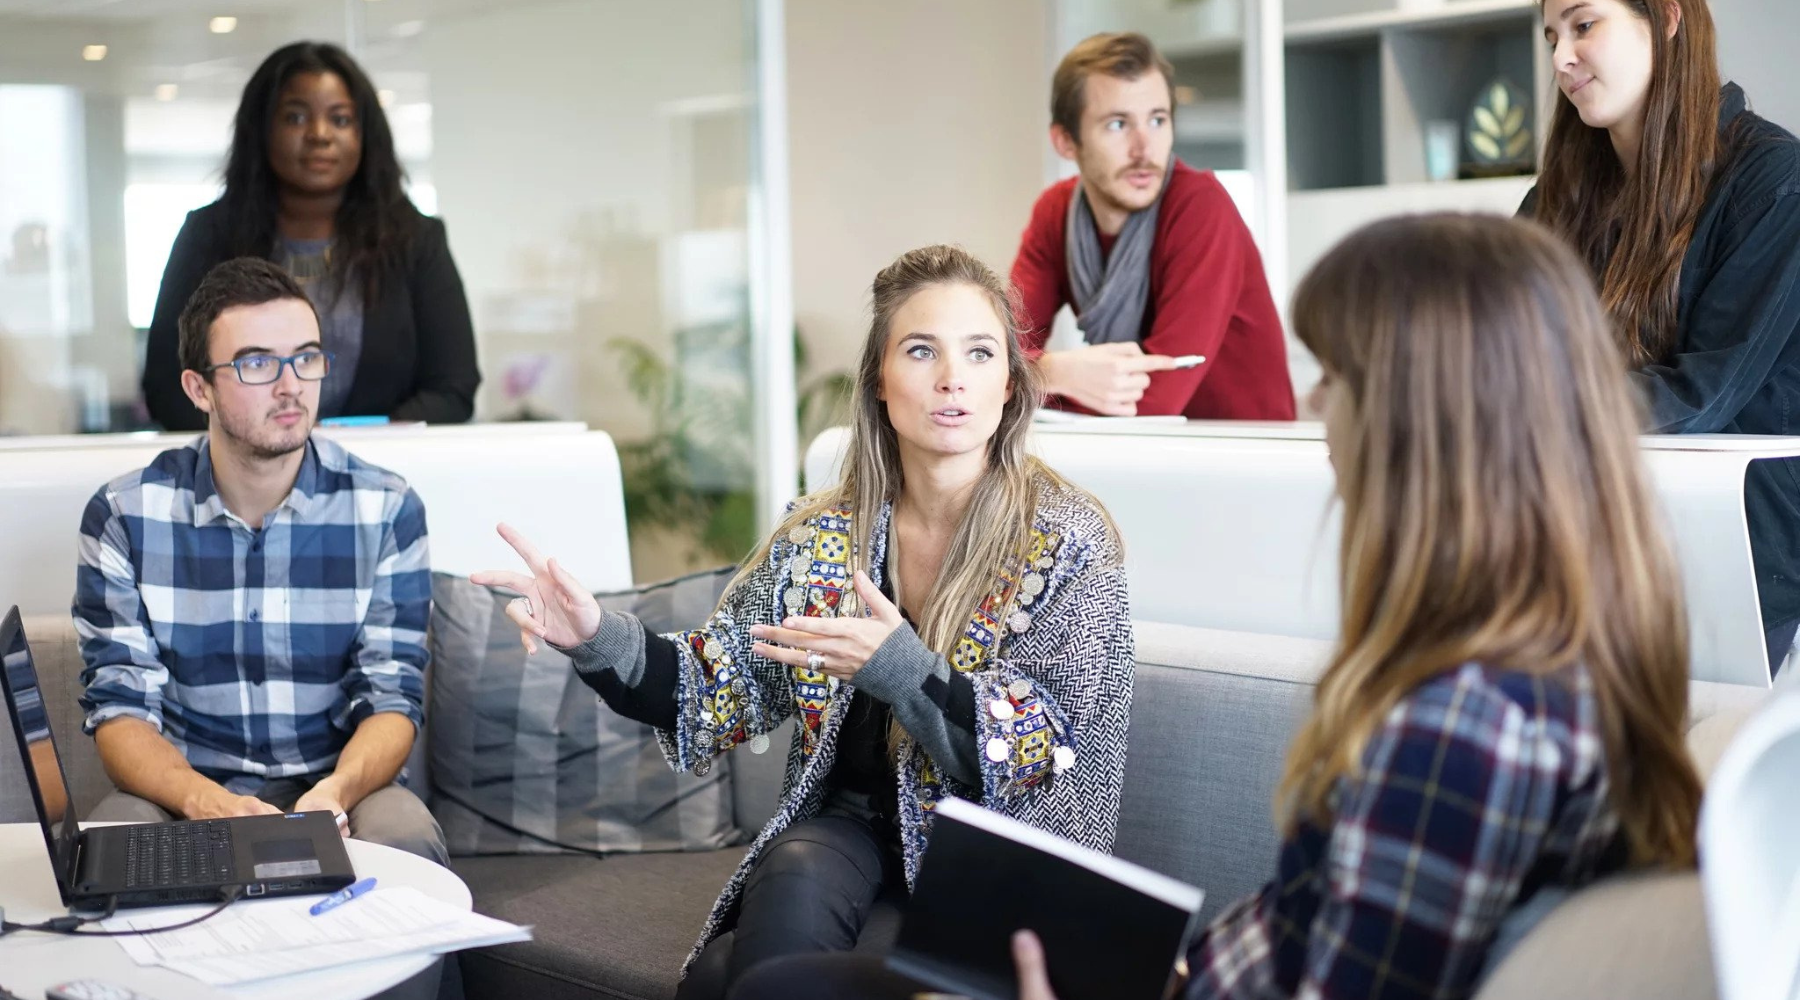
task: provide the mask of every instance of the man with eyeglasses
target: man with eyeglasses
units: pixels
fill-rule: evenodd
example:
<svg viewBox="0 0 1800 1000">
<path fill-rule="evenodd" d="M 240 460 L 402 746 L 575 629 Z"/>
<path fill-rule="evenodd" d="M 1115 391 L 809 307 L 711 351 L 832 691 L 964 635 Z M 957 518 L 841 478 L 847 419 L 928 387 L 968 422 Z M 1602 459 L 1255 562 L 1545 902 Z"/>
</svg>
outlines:
<svg viewBox="0 0 1800 1000">
<path fill-rule="evenodd" d="M 196 289 L 179 319 L 182 386 L 208 421 L 207 434 L 100 488 L 83 515 L 73 622 L 82 642 L 85 725 L 117 790 L 99 804 L 90 820 L 201 819 L 319 809 L 335 812 L 345 833 L 444 862 L 442 832 L 417 796 L 396 783 L 421 725 L 430 583 L 424 507 L 400 476 L 360 461 L 334 442 L 312 436 L 322 383 L 332 369 L 314 308 L 290 275 L 266 260 L 242 257 L 216 266 Z"/>
</svg>

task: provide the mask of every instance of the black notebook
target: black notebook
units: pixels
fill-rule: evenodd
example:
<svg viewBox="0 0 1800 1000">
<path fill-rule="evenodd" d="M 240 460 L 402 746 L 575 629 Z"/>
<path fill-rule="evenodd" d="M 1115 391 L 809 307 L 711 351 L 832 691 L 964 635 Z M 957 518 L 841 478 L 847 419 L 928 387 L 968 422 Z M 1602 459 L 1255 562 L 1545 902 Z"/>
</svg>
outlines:
<svg viewBox="0 0 1800 1000">
<path fill-rule="evenodd" d="M 1194 930 L 1204 894 L 1199 889 L 1131 863 L 1091 850 L 957 798 L 938 803 L 932 831 L 889 967 L 938 989 L 982 1000 L 1015 1000 L 1018 993 L 1010 939 L 1017 929 L 1032 929 L 1043 941 L 1050 978 L 1059 1000 L 1162 1000 L 1171 983 L 1174 967 Z"/>
</svg>

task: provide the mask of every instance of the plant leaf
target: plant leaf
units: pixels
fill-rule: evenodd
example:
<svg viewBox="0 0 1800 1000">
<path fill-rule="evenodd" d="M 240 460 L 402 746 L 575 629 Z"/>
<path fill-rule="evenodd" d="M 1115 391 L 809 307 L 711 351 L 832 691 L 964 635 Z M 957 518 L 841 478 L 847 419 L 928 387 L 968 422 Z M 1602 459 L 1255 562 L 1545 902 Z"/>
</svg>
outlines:
<svg viewBox="0 0 1800 1000">
<path fill-rule="evenodd" d="M 1501 132 L 1507 136 L 1512 136 L 1520 130 L 1524 122 L 1525 109 L 1521 106 L 1515 106 L 1505 115 Z"/>
<path fill-rule="evenodd" d="M 1501 151 L 1494 139 L 1480 132 L 1474 132 L 1469 135 L 1470 144 L 1483 156 L 1492 162 L 1501 159 Z"/>
<path fill-rule="evenodd" d="M 1529 133 L 1522 131 L 1515 133 L 1506 143 L 1506 154 L 1509 159 L 1518 157 L 1523 154 L 1529 143 L 1530 139 Z"/>
<path fill-rule="evenodd" d="M 1503 135 L 1499 119 L 1486 107 L 1476 106 L 1472 112 L 1480 132 L 1497 139 Z"/>
<path fill-rule="evenodd" d="M 1492 86 L 1490 102 L 1494 114 L 1502 116 L 1506 115 L 1509 109 L 1510 101 L 1506 86 L 1502 83 L 1497 82 Z"/>
</svg>

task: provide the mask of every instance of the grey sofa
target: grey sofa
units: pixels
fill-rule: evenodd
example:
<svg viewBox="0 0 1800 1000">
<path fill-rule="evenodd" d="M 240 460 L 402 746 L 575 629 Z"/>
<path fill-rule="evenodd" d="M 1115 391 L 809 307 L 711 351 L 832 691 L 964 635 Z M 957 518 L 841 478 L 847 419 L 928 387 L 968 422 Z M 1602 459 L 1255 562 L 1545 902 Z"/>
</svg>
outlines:
<svg viewBox="0 0 1800 1000">
<path fill-rule="evenodd" d="M 1277 845 L 1270 799 L 1288 741 L 1306 709 L 1328 646 L 1321 642 L 1154 623 L 1137 623 L 1138 672 L 1118 855 L 1206 888 L 1208 915 L 1260 885 L 1272 870 Z M 462 954 L 460 958 L 468 998 L 636 998 L 663 1000 L 673 995 L 678 970 L 709 907 L 741 855 L 742 847 L 709 852 L 592 857 L 572 855 L 462 858 L 454 862 L 482 913 L 536 926 L 534 941 Z M 1484 999 L 1628 994 L 1642 999 L 1710 997 L 1713 979 L 1696 875 L 1619 878 L 1577 894 L 1545 920 L 1487 982 Z M 76 805 L 89 810 L 110 787 L 89 740 L 80 735 L 78 657 L 68 620 L 59 616 L 27 619 L 26 625 L 51 701 L 53 724 L 65 743 Z M 740 829 L 756 830 L 774 809 L 783 755 L 777 750 L 763 755 L 736 754 L 732 771 L 734 807 Z M 1751 690 L 1697 683 L 1692 688 L 1693 713 L 1697 757 L 1714 756 L 1736 719 L 1763 696 Z M 0 819 L 20 820 L 17 778 L 9 764 L 0 780 Z"/>
</svg>

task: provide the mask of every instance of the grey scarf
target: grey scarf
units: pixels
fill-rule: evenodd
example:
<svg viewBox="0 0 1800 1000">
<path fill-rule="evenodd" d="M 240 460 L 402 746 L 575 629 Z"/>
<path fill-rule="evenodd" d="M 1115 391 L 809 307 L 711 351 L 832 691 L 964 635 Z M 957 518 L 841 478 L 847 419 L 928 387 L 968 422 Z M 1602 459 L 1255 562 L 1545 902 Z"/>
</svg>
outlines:
<svg viewBox="0 0 1800 1000">
<path fill-rule="evenodd" d="M 1149 296 L 1150 260 L 1162 197 L 1177 164 L 1172 156 L 1165 170 L 1162 189 L 1150 207 L 1129 215 L 1108 257 L 1102 253 L 1096 225 L 1082 185 L 1078 182 L 1070 202 L 1065 228 L 1065 244 L 1070 282 L 1080 328 L 1087 344 L 1138 342 Z"/>
</svg>

